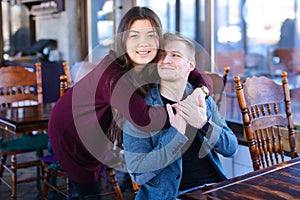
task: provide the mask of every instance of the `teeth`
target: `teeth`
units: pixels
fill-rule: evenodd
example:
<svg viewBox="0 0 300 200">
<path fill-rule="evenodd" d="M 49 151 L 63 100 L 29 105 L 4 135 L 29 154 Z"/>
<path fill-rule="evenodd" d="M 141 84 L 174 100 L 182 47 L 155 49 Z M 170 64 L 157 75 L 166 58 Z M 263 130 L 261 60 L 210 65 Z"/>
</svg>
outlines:
<svg viewBox="0 0 300 200">
<path fill-rule="evenodd" d="M 143 55 L 148 53 L 148 51 L 141 51 L 143 52 L 139 51 L 138 54 L 142 54 Z"/>
</svg>

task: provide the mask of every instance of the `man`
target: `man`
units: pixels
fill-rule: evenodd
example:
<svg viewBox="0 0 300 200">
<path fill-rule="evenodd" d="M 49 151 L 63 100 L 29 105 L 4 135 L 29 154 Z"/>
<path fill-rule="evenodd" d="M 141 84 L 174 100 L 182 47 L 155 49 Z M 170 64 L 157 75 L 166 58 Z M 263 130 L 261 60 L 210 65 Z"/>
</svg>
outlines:
<svg viewBox="0 0 300 200">
<path fill-rule="evenodd" d="M 164 35 L 165 45 L 164 43 L 165 54 L 158 63 L 157 70 L 161 81 L 153 86 L 145 100 L 148 105 L 155 106 L 167 105 L 168 112 L 170 123 L 173 127 L 157 132 L 149 132 L 147 133 L 140 131 L 127 121 L 125 121 L 123 129 L 124 133 L 123 137 L 126 163 L 130 174 L 137 184 L 141 185 L 136 197 L 136 199 L 176 199 L 179 190 L 185 190 L 220 181 L 227 178 L 226 177 L 217 155 L 219 153 L 225 156 L 231 156 L 236 152 L 238 145 L 236 137 L 229 128 L 218 112 L 217 106 L 211 97 L 205 98 L 207 92 L 204 88 L 200 89 L 196 89 L 199 96 L 197 103 L 192 99 L 196 97 L 191 96 L 185 101 L 180 101 L 193 92 L 193 88 L 187 81 L 188 75 L 195 67 L 195 49 L 193 43 L 182 36 L 170 33 Z M 175 115 L 170 105 L 171 105 L 177 110 Z"/>
</svg>

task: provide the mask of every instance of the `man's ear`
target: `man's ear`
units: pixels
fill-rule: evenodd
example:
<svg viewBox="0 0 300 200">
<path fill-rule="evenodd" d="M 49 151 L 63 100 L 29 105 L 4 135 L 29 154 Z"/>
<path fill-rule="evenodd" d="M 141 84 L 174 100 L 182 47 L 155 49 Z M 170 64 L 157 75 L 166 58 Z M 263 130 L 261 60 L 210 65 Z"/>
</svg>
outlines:
<svg viewBox="0 0 300 200">
<path fill-rule="evenodd" d="M 194 58 L 192 59 L 191 60 L 189 63 L 190 67 L 190 72 L 194 70 L 196 66 L 196 62 Z"/>
</svg>

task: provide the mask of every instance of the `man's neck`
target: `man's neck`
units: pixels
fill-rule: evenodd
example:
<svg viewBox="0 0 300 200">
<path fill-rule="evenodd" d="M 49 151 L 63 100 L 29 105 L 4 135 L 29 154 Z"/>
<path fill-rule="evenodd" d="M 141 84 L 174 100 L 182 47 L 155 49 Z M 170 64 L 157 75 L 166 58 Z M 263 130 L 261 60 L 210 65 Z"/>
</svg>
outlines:
<svg viewBox="0 0 300 200">
<path fill-rule="evenodd" d="M 160 80 L 159 90 L 161 95 L 168 99 L 172 101 L 177 102 L 181 100 L 182 100 L 185 90 L 187 82 L 185 81 L 170 82 L 168 81 Z"/>
</svg>

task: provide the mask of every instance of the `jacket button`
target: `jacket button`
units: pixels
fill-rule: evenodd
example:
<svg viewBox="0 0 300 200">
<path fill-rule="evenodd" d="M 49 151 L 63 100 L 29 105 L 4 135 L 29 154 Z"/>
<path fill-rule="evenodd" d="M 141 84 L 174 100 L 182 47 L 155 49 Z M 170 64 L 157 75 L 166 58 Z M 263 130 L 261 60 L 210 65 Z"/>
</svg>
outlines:
<svg viewBox="0 0 300 200">
<path fill-rule="evenodd" d="M 180 175 L 177 175 L 176 178 L 177 180 L 180 179 Z"/>
</svg>

